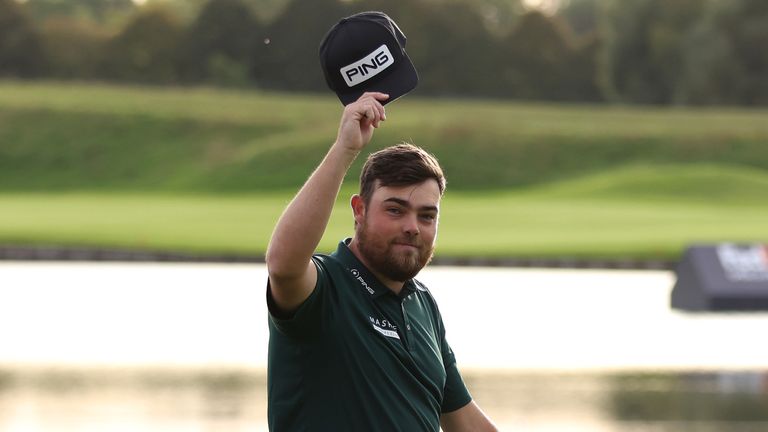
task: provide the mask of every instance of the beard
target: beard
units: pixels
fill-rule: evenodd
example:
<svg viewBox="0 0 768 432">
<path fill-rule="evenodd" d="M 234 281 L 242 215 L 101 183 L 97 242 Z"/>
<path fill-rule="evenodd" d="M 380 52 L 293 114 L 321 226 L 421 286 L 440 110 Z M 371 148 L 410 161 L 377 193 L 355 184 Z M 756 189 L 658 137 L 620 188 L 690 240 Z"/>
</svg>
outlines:
<svg viewBox="0 0 768 432">
<path fill-rule="evenodd" d="M 370 267 L 375 271 L 393 281 L 404 282 L 413 278 L 431 261 L 434 251 L 434 245 L 426 245 L 416 236 L 403 235 L 389 241 L 385 239 L 372 236 L 366 222 L 359 224 L 356 236 L 359 251 Z M 416 249 L 405 248 L 404 252 L 395 250 L 395 246 L 400 244 L 411 245 Z"/>
</svg>

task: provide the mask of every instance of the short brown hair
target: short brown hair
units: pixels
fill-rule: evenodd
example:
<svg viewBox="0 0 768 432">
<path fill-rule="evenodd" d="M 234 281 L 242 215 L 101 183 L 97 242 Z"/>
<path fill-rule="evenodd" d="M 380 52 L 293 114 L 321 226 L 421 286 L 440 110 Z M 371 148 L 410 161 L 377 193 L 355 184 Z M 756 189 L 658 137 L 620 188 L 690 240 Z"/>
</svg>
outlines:
<svg viewBox="0 0 768 432">
<path fill-rule="evenodd" d="M 405 186 L 420 183 L 429 179 L 436 179 L 442 197 L 446 186 L 446 181 L 441 168 L 436 158 L 421 148 L 407 143 L 401 143 L 376 152 L 369 155 L 362 169 L 360 177 L 360 195 L 366 203 L 369 203 L 377 180 L 380 186 Z"/>
</svg>

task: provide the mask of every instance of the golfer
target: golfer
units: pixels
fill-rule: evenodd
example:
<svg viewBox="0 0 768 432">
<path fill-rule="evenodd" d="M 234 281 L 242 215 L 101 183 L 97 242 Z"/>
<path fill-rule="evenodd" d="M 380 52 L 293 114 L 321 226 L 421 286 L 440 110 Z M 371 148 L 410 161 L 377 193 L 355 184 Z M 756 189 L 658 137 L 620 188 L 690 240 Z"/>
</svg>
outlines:
<svg viewBox="0 0 768 432">
<path fill-rule="evenodd" d="M 329 255 L 314 254 L 328 223 L 336 197 L 348 169 L 386 117 L 383 104 L 390 97 L 385 93 L 367 92 L 344 108 L 336 141 L 277 222 L 267 253 L 268 272 L 267 301 L 269 310 L 268 415 L 271 432 L 298 431 L 338 432 L 347 431 L 417 432 L 494 431 L 498 430 L 473 401 L 461 378 L 436 303 L 426 286 L 413 279 L 432 257 L 437 233 L 441 198 L 446 184 L 438 161 L 420 148 L 406 144 L 396 145 L 370 155 L 362 170 L 359 193 L 350 199 L 354 220 L 354 237 L 340 242 L 336 251 Z"/>
</svg>

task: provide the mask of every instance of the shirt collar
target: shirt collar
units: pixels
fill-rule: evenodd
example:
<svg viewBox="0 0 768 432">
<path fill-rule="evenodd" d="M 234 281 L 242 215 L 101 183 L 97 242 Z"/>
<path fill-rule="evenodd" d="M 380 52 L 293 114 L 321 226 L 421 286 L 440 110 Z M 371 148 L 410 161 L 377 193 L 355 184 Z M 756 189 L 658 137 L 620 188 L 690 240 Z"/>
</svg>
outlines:
<svg viewBox="0 0 768 432">
<path fill-rule="evenodd" d="M 339 243 L 337 250 L 331 255 L 335 257 L 345 266 L 352 276 L 359 284 L 364 289 L 374 298 L 382 297 L 382 295 L 389 294 L 395 295 L 394 292 L 378 280 L 374 275 L 355 255 L 348 246 L 352 238 L 347 238 Z M 411 279 L 406 281 L 399 295 L 400 298 L 404 298 L 416 291 L 415 282 Z"/>
</svg>

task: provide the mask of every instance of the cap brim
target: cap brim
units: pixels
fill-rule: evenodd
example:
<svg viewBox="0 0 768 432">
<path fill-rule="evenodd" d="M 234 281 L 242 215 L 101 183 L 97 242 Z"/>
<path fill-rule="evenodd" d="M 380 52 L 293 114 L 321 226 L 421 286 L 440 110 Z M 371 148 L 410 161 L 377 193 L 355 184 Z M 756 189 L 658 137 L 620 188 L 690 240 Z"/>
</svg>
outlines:
<svg viewBox="0 0 768 432">
<path fill-rule="evenodd" d="M 404 61 L 400 62 L 397 68 L 378 80 L 371 82 L 366 82 L 357 87 L 346 92 L 337 92 L 338 97 L 345 106 L 357 100 L 364 92 L 381 92 L 390 95 L 387 100 L 382 102 L 383 105 L 391 102 L 406 94 L 415 88 L 418 83 L 418 75 L 415 68 L 410 60 L 404 52 Z"/>
</svg>

